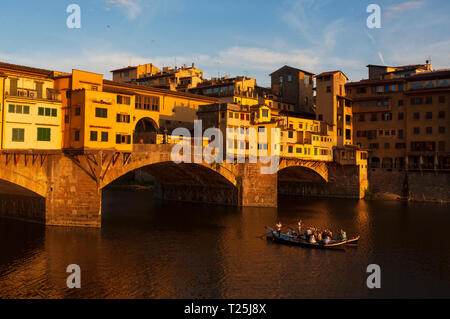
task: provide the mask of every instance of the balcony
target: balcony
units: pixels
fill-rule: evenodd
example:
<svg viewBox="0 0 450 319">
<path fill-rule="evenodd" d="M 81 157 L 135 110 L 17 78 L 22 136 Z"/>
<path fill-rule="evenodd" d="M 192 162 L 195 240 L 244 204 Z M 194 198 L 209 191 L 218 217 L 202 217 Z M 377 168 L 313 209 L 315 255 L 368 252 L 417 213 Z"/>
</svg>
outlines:
<svg viewBox="0 0 450 319">
<path fill-rule="evenodd" d="M 31 89 L 21 88 L 17 88 L 14 93 L 13 89 L 5 92 L 6 97 L 17 97 L 35 100 L 44 100 L 56 102 L 61 102 L 61 95 L 59 91 L 52 89 L 47 89 L 46 99 L 44 96 L 39 96 L 37 90 Z"/>
</svg>

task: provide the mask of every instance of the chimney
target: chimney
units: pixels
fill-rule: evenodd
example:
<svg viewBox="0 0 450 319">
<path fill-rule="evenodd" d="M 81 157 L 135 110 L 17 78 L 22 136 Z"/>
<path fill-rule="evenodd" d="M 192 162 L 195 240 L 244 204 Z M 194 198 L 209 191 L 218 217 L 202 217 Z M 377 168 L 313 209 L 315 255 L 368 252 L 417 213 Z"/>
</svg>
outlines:
<svg viewBox="0 0 450 319">
<path fill-rule="evenodd" d="M 192 68 L 194 68 L 195 64 L 193 62 L 192 64 Z"/>
</svg>

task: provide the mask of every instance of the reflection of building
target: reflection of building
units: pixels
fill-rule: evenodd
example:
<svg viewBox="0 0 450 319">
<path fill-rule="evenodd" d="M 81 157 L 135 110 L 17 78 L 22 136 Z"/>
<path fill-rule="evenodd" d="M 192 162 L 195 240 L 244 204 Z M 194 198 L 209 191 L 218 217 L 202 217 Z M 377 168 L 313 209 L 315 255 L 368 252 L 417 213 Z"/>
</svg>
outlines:
<svg viewBox="0 0 450 319">
<path fill-rule="evenodd" d="M 270 74 L 271 78 L 271 88 L 274 94 L 280 97 L 282 102 L 284 102 L 295 105 L 295 111 L 297 112 L 314 114 L 314 96 L 313 92 L 314 82 L 314 74 L 306 71 L 288 66 L 284 66 Z"/>
<path fill-rule="evenodd" d="M 371 167 L 396 168 L 403 168 L 407 166 L 411 168 L 450 168 L 450 134 L 449 130 L 450 82 L 450 70 L 431 71 L 431 64 L 411 66 L 399 67 L 387 67 L 369 66 L 369 79 L 346 84 L 346 89 L 353 102 L 354 124 L 355 129 L 354 134 L 355 142 L 362 147 L 370 150 Z M 379 71 L 386 67 L 385 72 Z"/>
<path fill-rule="evenodd" d="M 15 65 L 4 63 L 0 63 L 0 106 L 2 114 L 0 119 L 1 123 L 1 149 L 59 149 L 61 145 L 61 96 L 59 91 L 55 87 L 55 83 L 54 78 L 55 72 L 47 70 Z"/>
</svg>

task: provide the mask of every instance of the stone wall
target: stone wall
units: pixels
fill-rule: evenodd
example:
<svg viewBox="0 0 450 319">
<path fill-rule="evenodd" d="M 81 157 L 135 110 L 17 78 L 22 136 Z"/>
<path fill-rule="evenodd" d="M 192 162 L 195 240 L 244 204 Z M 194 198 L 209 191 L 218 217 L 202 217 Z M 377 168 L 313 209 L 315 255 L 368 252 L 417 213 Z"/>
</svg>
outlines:
<svg viewBox="0 0 450 319">
<path fill-rule="evenodd" d="M 49 178 L 49 189 L 46 198 L 46 225 L 70 226 L 101 227 L 101 190 L 94 179 L 92 178 L 73 161 L 69 157 L 62 155 L 50 157 L 47 164 L 47 174 Z"/>
<path fill-rule="evenodd" d="M 356 199 L 363 198 L 365 191 L 368 187 L 368 181 L 364 174 L 360 174 L 360 170 L 359 166 L 347 165 L 330 164 L 328 170 L 328 181 L 316 182 L 291 181 L 287 182 L 280 181 L 278 187 L 279 193 L 283 195 L 291 195 L 305 197 L 324 197 L 347 198 L 354 198 Z"/>
<path fill-rule="evenodd" d="M 370 189 L 371 193 L 390 193 L 404 197 L 411 200 L 422 201 L 443 201 L 450 202 L 450 172 L 446 171 L 409 171 L 389 170 L 379 168 L 381 169 L 371 169 L 369 173 Z"/>
<path fill-rule="evenodd" d="M 36 197 L 31 196 L 11 194 L 0 194 L 0 216 L 10 218 L 21 220 L 38 222 L 39 223 L 45 223 L 45 199 L 41 197 L 35 196 Z"/>
</svg>

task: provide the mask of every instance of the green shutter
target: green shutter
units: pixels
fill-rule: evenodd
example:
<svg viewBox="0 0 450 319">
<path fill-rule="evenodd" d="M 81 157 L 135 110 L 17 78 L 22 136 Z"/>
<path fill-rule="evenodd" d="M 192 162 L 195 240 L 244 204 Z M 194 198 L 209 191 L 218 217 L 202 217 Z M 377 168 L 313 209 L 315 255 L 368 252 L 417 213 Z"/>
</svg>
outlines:
<svg viewBox="0 0 450 319">
<path fill-rule="evenodd" d="M 24 105 L 23 108 L 23 113 L 25 114 L 29 114 L 30 112 L 30 107 L 26 105 Z"/>
<path fill-rule="evenodd" d="M 119 114 L 117 114 L 117 122 L 121 122 L 121 115 Z"/>
<path fill-rule="evenodd" d="M 15 113 L 15 105 L 13 104 L 9 104 L 9 111 L 8 109 L 9 113 Z"/>
<path fill-rule="evenodd" d="M 38 114 L 39 116 L 43 116 L 44 114 L 44 108 L 43 107 L 39 107 L 38 110 Z"/>
<path fill-rule="evenodd" d="M 45 108 L 45 116 L 50 116 L 51 113 L 51 109 L 49 108 Z"/>
<path fill-rule="evenodd" d="M 52 109 L 51 111 L 51 115 L 52 117 L 56 117 L 57 115 L 57 109 Z"/>
</svg>

